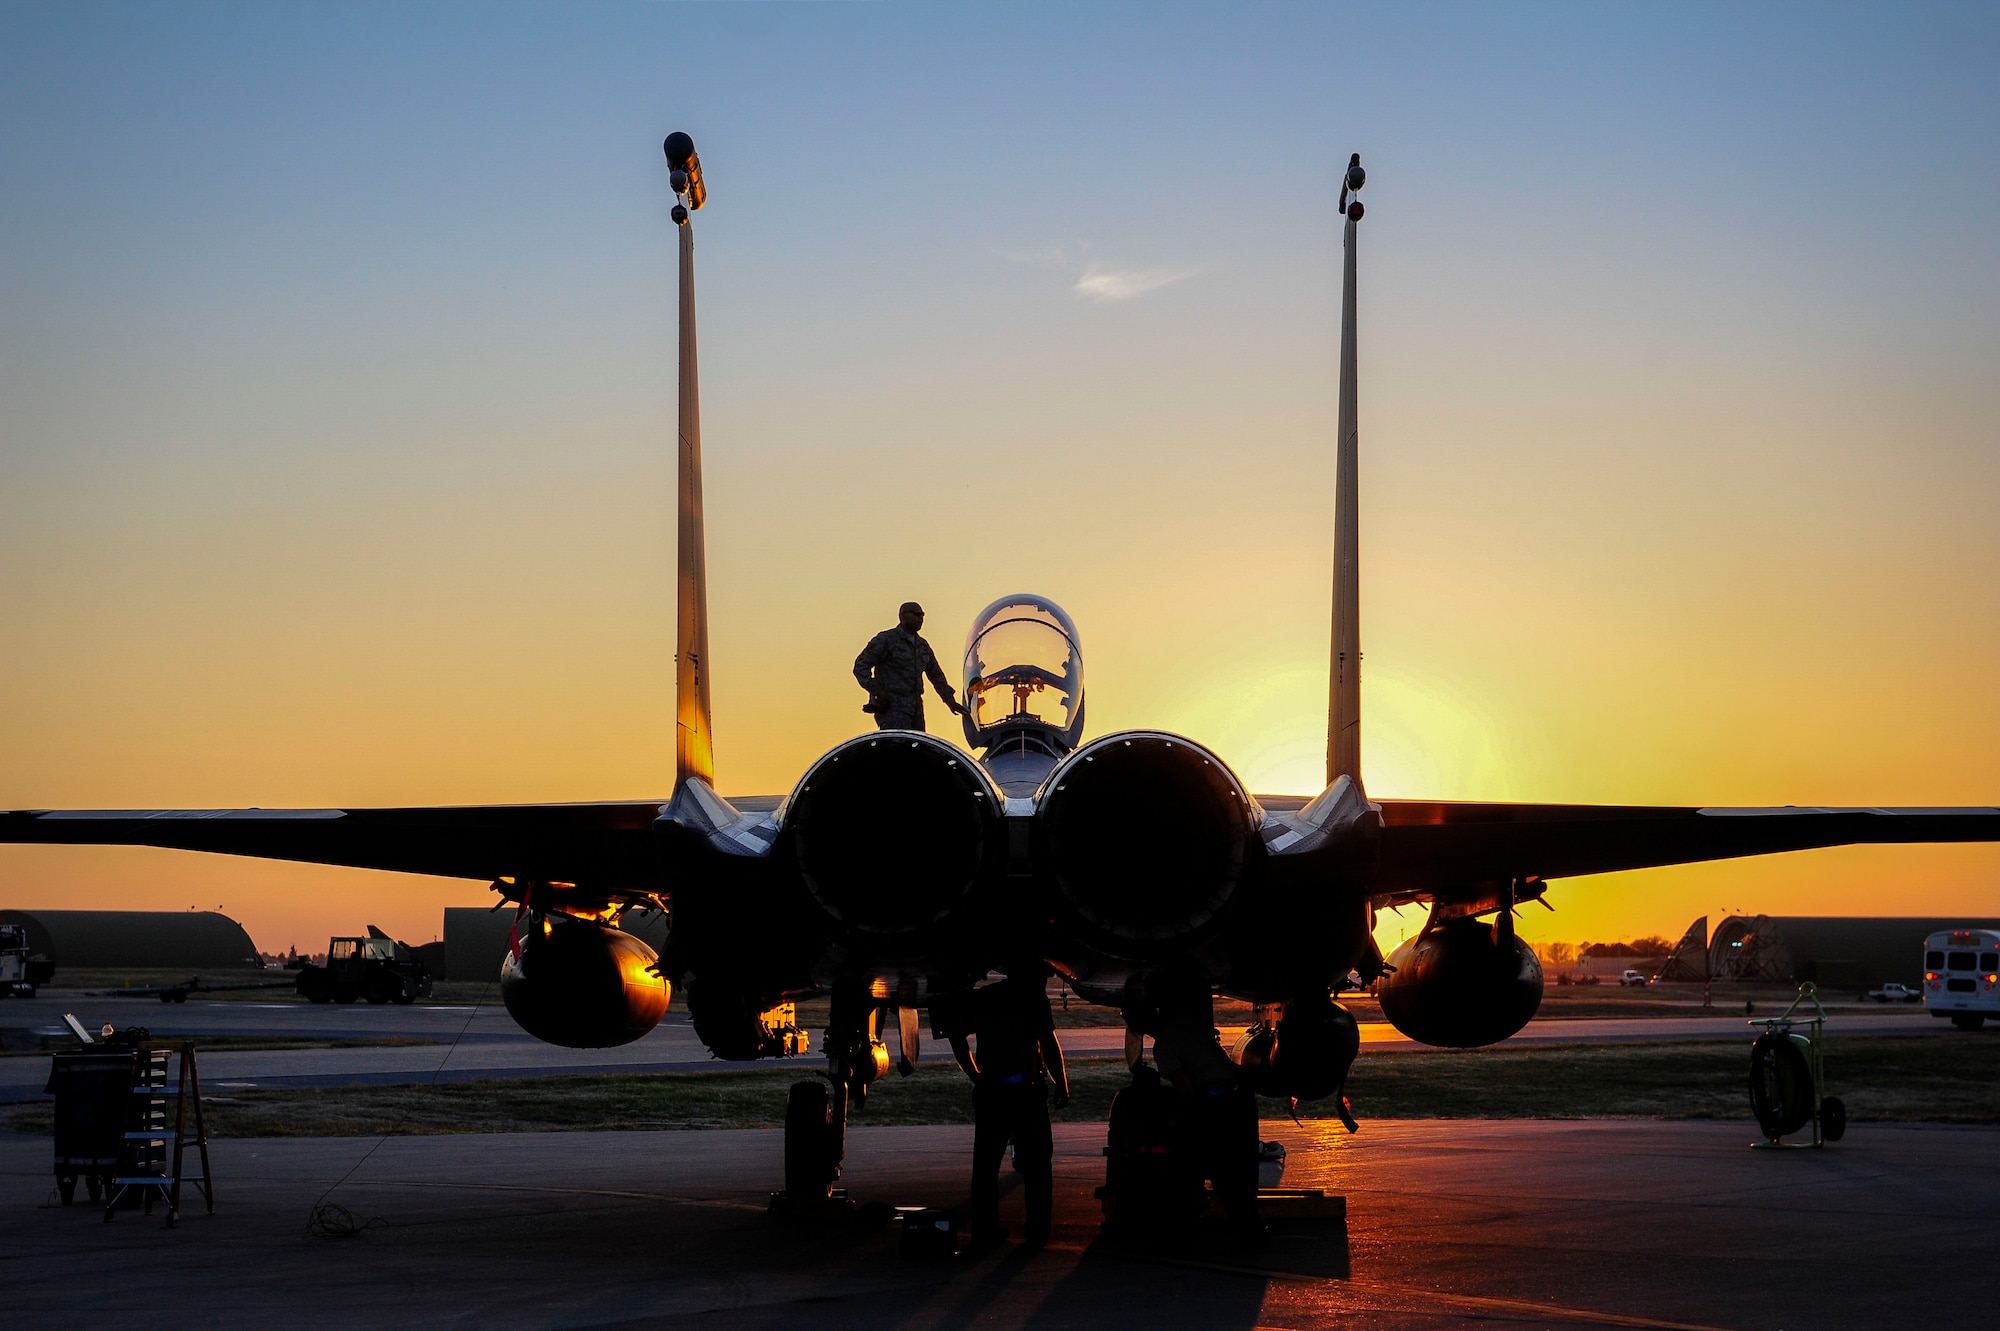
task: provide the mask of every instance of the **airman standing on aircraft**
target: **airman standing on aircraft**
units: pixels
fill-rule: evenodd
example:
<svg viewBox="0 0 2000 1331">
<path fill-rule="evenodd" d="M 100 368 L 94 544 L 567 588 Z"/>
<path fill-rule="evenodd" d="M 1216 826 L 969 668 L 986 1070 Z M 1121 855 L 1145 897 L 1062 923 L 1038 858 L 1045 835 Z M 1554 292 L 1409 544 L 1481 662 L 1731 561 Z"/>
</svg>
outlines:
<svg viewBox="0 0 2000 1331">
<path fill-rule="evenodd" d="M 1009 1140 L 1015 1147 L 1015 1166 L 1023 1178 L 1026 1215 L 1023 1241 L 1036 1247 L 1048 1241 L 1052 1215 L 1052 1136 L 1047 1088 L 1053 1087 L 1055 1108 L 1069 1104 L 1067 1072 L 1046 993 L 1044 968 L 1036 965 L 1016 970 L 1006 980 L 968 994 L 969 1023 L 955 1024 L 948 1036 L 956 1060 L 973 1082 L 975 1127 L 970 1227 L 974 1247 L 991 1247 L 1007 1237 L 998 1222 L 998 1174 Z M 979 1039 L 976 1059 L 968 1045 L 966 1024 Z"/>
<path fill-rule="evenodd" d="M 927 676 L 952 714 L 963 715 L 963 710 L 929 643 L 919 634 L 925 618 L 922 606 L 912 600 L 899 607 L 899 626 L 875 634 L 857 657 L 854 666 L 855 677 L 870 697 L 863 710 L 874 715 L 878 729 L 924 730 L 923 683 Z"/>
</svg>

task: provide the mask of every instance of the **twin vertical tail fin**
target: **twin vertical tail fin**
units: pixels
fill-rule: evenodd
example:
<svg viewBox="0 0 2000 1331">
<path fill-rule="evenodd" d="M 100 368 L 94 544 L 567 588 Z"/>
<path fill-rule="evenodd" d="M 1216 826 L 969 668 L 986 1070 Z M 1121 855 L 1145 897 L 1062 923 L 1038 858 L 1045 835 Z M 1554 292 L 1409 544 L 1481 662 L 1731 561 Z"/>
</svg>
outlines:
<svg viewBox="0 0 2000 1331">
<path fill-rule="evenodd" d="M 714 769 L 709 680 L 708 630 L 692 228 L 687 214 L 705 200 L 705 189 L 695 192 L 701 178 L 691 139 L 677 132 L 665 141 L 675 194 L 685 200 L 672 209 L 679 236 L 679 326 L 678 523 L 676 693 L 676 790 L 693 777 L 713 786 Z"/>
<path fill-rule="evenodd" d="M 1361 789 L 1360 716 L 1361 656 L 1359 634 L 1358 530 L 1358 439 L 1356 385 L 1356 242 L 1363 206 L 1355 196 L 1366 179 L 1356 152 L 1342 180 L 1341 205 L 1345 215 L 1337 456 L 1334 575 L 1326 783 L 1330 787 L 1343 775 Z"/>
<path fill-rule="evenodd" d="M 676 664 L 676 786 L 693 777 L 713 786 L 714 768 L 708 657 L 708 631 L 692 229 L 687 205 L 677 204 L 673 212 L 679 234 L 679 369 L 677 635 Z M 1335 554 L 1327 761 L 1327 786 L 1344 776 L 1361 787 L 1358 538 L 1358 439 L 1356 385 L 1356 239 L 1363 208 L 1356 195 L 1366 180 L 1356 153 L 1343 178 L 1344 243 L 1335 530 Z M 699 178 L 691 140 L 677 133 L 666 142 L 676 193 L 698 208 L 706 195 L 682 184 Z"/>
</svg>

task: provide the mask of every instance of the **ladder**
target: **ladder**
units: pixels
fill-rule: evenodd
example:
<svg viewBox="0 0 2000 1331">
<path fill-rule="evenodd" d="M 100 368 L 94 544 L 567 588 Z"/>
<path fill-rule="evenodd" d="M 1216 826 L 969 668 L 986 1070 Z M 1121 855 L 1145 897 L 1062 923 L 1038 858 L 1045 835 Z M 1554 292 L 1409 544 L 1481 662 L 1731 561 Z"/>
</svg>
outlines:
<svg viewBox="0 0 2000 1331">
<path fill-rule="evenodd" d="M 156 1196 L 165 1198 L 170 1226 L 179 1219 L 181 1185 L 185 1179 L 183 1155 L 191 1137 L 199 1153 L 200 1173 L 193 1179 L 202 1194 L 208 1215 L 214 1213 L 214 1200 L 194 1044 L 187 1041 L 146 1043 L 135 1053 L 135 1082 L 127 1115 L 121 1168 L 108 1191 L 104 1220 L 109 1223 L 128 1192 L 141 1196 L 145 1215 L 151 1215 Z M 178 1077 L 170 1078 L 173 1055 L 179 1053 Z"/>
</svg>

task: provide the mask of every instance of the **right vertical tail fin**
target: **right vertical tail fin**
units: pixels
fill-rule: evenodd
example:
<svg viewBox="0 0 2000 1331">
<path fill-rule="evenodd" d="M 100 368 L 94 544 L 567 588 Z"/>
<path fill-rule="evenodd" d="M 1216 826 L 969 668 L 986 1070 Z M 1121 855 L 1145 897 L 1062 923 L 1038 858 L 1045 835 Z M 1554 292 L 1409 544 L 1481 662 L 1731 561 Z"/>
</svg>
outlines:
<svg viewBox="0 0 2000 1331">
<path fill-rule="evenodd" d="M 1345 214 L 1337 455 L 1334 576 L 1326 780 L 1329 787 L 1343 775 L 1361 787 L 1359 593 L 1358 570 L 1358 436 L 1356 390 L 1356 227 L 1363 214 L 1362 204 L 1349 196 L 1360 190 L 1365 178 L 1356 152 L 1342 180 L 1341 203 Z"/>
</svg>

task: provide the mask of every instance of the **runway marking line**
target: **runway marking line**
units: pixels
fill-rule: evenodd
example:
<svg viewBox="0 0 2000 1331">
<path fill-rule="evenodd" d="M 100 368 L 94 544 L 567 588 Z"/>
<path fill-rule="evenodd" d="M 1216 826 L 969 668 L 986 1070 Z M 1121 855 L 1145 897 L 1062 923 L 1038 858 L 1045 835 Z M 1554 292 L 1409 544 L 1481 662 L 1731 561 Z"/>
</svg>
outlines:
<svg viewBox="0 0 2000 1331">
<path fill-rule="evenodd" d="M 1451 1293 L 1375 1280 L 1343 1278 L 1204 1260 L 1128 1253 L 1119 1255 L 1158 1264 L 1258 1277 L 1283 1282 L 1332 1286 L 1361 1293 L 1390 1294 L 1475 1309 L 1658 1331 L 1731 1331 L 1721 1327 L 1594 1310 L 1533 1301 Z"/>
<path fill-rule="evenodd" d="M 703 1199 L 630 1191 L 537 1185 L 456 1182 L 402 1179 L 362 1179 L 349 1181 L 347 1187 L 400 1187 L 519 1192 L 620 1198 L 722 1209 L 739 1210 L 762 1214 L 768 1210 L 765 1206 L 721 1200 Z"/>
</svg>

